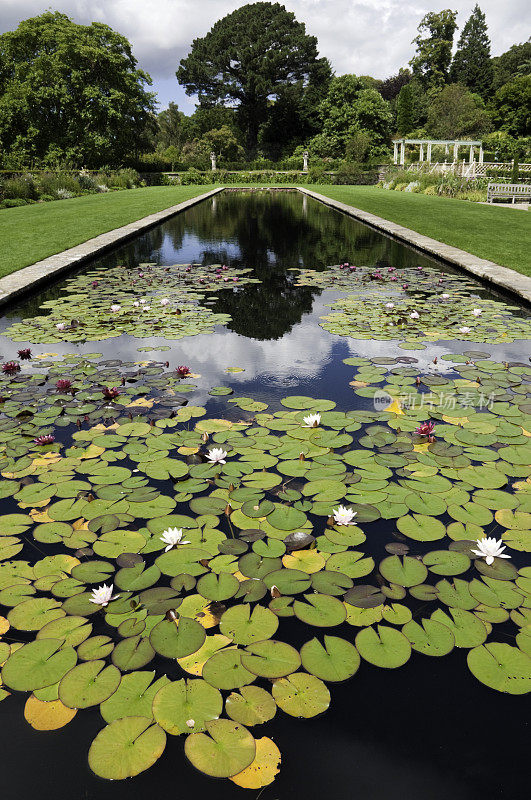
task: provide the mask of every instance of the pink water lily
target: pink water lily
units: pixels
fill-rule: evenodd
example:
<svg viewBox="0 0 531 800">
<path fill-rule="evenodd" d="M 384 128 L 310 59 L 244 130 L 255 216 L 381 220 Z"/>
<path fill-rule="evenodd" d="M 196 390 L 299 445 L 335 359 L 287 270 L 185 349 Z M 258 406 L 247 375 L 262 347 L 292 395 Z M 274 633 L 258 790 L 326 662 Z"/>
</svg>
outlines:
<svg viewBox="0 0 531 800">
<path fill-rule="evenodd" d="M 40 446 L 43 446 L 52 444 L 55 442 L 55 438 L 52 434 L 43 435 L 35 438 L 34 443 Z"/>
</svg>

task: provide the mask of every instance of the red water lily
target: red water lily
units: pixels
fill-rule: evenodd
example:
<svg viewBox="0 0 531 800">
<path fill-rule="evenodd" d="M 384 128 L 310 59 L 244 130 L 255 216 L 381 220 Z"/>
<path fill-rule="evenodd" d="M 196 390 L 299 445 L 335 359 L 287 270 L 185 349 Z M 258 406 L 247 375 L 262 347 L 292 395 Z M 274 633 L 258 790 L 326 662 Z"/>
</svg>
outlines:
<svg viewBox="0 0 531 800">
<path fill-rule="evenodd" d="M 59 379 L 56 383 L 56 388 L 60 391 L 67 391 L 71 389 L 72 385 L 71 381 L 68 379 Z"/>
<path fill-rule="evenodd" d="M 183 378 L 188 377 L 191 373 L 191 372 L 188 366 L 181 365 L 176 368 L 176 372 L 179 378 Z"/>
<path fill-rule="evenodd" d="M 433 439 L 432 435 L 435 429 L 435 425 L 433 421 L 429 421 L 421 424 L 415 430 L 416 433 L 422 436 L 427 436 L 429 440 Z"/>
<path fill-rule="evenodd" d="M 2 364 L 2 371 L 7 375 L 13 375 L 20 371 L 20 365 L 14 361 L 10 361 Z"/>
<path fill-rule="evenodd" d="M 117 398 L 121 394 L 120 390 L 116 387 L 105 387 L 101 390 L 105 398 L 111 400 Z"/>
<path fill-rule="evenodd" d="M 30 348 L 26 348 L 24 349 L 18 350 L 18 355 L 21 359 L 26 360 L 31 359 L 32 356 Z"/>
</svg>

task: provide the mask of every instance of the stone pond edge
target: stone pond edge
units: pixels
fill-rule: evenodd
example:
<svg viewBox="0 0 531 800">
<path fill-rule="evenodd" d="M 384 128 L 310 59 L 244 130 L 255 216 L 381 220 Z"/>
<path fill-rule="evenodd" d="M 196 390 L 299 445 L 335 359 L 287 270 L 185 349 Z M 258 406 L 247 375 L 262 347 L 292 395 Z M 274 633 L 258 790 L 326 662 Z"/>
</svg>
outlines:
<svg viewBox="0 0 531 800">
<path fill-rule="evenodd" d="M 175 205 L 90 239 L 80 244 L 30 265 L 0 279 L 0 306 L 5 306 L 33 289 L 52 283 L 62 274 L 148 229 L 230 187 L 221 186 Z M 302 187 L 295 187 L 299 192 L 365 223 L 371 227 L 463 270 L 488 283 L 505 291 L 531 305 L 531 278 L 455 247 L 448 245 L 375 215 Z"/>
<path fill-rule="evenodd" d="M 531 277 L 525 276 L 511 269 L 499 265 L 489 260 L 479 258 L 461 249 L 448 245 L 375 215 L 307 189 L 303 187 L 297 187 L 298 191 L 350 216 L 355 218 L 390 236 L 438 258 L 471 274 L 483 281 L 493 285 L 499 287 L 531 305 Z"/>
<path fill-rule="evenodd" d="M 120 227 L 99 235 L 71 248 L 48 257 L 12 273 L 0 279 L 0 307 L 12 303 L 20 296 L 32 290 L 52 283 L 62 274 L 67 272 L 119 244 L 222 191 L 224 187 L 219 187 Z"/>
</svg>

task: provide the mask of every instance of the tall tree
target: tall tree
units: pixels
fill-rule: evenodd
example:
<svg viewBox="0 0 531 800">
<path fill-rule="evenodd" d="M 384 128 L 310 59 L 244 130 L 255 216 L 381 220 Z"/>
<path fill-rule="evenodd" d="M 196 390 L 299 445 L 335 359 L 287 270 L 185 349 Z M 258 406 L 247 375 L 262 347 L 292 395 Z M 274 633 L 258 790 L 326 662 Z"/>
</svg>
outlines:
<svg viewBox="0 0 531 800">
<path fill-rule="evenodd" d="M 270 105 L 266 122 L 262 125 L 259 136 L 260 146 L 267 156 L 274 159 L 290 155 L 297 146 L 305 143 L 320 131 L 321 125 L 319 106 L 326 96 L 332 76 L 330 66 L 324 58 L 318 62 L 312 69 L 307 83 L 300 82 L 288 86 L 280 91 L 275 102 Z"/>
<path fill-rule="evenodd" d="M 424 16 L 418 27 L 418 34 L 413 41 L 417 48 L 417 52 L 410 62 L 413 73 L 421 82 L 425 88 L 438 88 L 447 82 L 451 60 L 453 40 L 457 25 L 456 20 L 457 12 L 446 9 L 440 12 L 430 12 Z"/>
<path fill-rule="evenodd" d="M 223 103 L 236 106 L 241 126 L 245 133 L 246 145 L 251 156 L 256 150 L 260 126 L 266 120 L 269 102 L 277 97 L 283 88 L 299 81 L 307 82 L 312 70 L 319 62 L 316 38 L 306 34 L 304 24 L 297 21 L 293 13 L 289 12 L 280 3 L 258 2 L 243 6 L 219 20 L 205 36 L 194 40 L 189 55 L 181 61 L 176 75 L 188 94 L 198 94 L 201 104 Z"/>
<path fill-rule="evenodd" d="M 404 135 L 409 133 L 413 130 L 415 121 L 414 117 L 413 100 L 411 82 L 402 87 L 397 100 L 397 129 L 400 134 Z"/>
<path fill-rule="evenodd" d="M 140 151 L 147 142 L 148 131 L 153 125 L 154 96 L 144 88 L 152 83 L 149 75 L 138 68 L 128 40 L 104 24 L 78 25 L 60 12 L 47 12 L 39 16 L 25 20 L 15 30 L 0 35 L 0 146 L 26 166 L 36 162 L 50 165 L 68 160 L 79 166 L 100 166 L 104 164 L 118 164 L 127 154 Z"/>
<path fill-rule="evenodd" d="M 476 3 L 471 15 L 465 24 L 457 45 L 457 49 L 451 66 L 450 75 L 452 82 L 464 84 L 473 92 L 477 93 L 484 97 L 488 96 L 492 89 L 493 75 L 493 68 L 490 55 L 490 42 L 485 15 Z"/>
</svg>

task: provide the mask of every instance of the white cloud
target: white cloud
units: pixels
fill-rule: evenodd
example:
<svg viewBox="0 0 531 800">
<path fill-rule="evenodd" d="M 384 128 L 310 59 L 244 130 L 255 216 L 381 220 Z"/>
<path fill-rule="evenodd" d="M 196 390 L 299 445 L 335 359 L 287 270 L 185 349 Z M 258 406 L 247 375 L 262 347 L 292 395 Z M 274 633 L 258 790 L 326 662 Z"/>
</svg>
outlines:
<svg viewBox="0 0 531 800">
<path fill-rule="evenodd" d="M 306 23 L 307 31 L 317 37 L 321 54 L 329 58 L 337 74 L 351 72 L 384 78 L 406 65 L 413 54 L 412 42 L 419 21 L 425 13 L 450 7 L 459 11 L 458 21 L 461 28 L 471 12 L 476 0 L 457 0 L 435 3 L 422 0 L 285 0 L 285 6 L 295 13 L 298 20 Z M 68 14 L 84 25 L 94 20 L 104 22 L 130 38 L 139 64 L 151 74 L 163 105 L 175 98 L 185 110 L 193 111 L 193 102 L 185 97 L 174 76 L 179 60 L 186 55 L 193 39 L 204 35 L 219 18 L 246 3 L 235 0 L 106 0 L 56 0 L 53 8 Z M 505 4 L 497 0 L 481 0 L 481 8 L 486 13 L 494 56 L 516 43 L 526 39 L 523 21 L 530 16 L 526 0 L 512 0 Z M 0 0 L 0 31 L 12 29 L 22 20 L 50 9 L 49 0 Z"/>
</svg>

